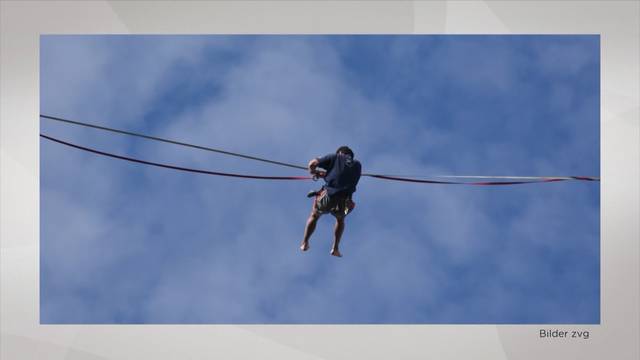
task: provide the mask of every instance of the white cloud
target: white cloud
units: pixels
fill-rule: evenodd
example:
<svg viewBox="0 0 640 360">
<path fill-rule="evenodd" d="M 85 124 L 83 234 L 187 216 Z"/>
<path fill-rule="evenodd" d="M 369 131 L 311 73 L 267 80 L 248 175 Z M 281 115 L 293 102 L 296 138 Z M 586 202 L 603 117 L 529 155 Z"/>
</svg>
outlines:
<svg viewBox="0 0 640 360">
<path fill-rule="evenodd" d="M 571 233 L 564 224 L 543 231 L 527 226 L 556 219 L 579 203 L 581 194 L 563 198 L 561 191 L 523 205 L 523 213 L 507 232 L 486 213 L 501 204 L 481 190 L 455 187 L 430 187 L 362 179 L 356 198 L 359 206 L 349 219 L 343 243 L 344 259 L 329 258 L 332 221 L 322 218 L 308 254 L 297 250 L 310 204 L 304 197 L 306 190 L 319 184 L 237 181 L 130 165 L 46 143 L 42 153 L 43 251 L 47 285 L 57 288 L 43 299 L 43 310 L 51 321 L 114 321 L 118 317 L 146 322 L 352 322 L 453 321 L 508 318 L 519 293 L 508 286 L 509 273 L 533 276 L 521 247 L 511 245 L 502 250 L 499 236 L 521 240 L 530 248 L 556 237 L 552 230 Z M 198 38 L 181 39 L 159 38 L 137 47 L 120 39 L 116 45 L 98 37 L 88 41 L 69 42 L 50 37 L 44 45 L 43 110 L 79 118 L 106 120 L 110 126 L 134 129 L 151 127 L 139 121 L 170 89 L 180 75 L 202 70 L 220 91 L 180 111 L 170 120 L 152 118 L 154 134 L 189 142 L 304 164 L 308 159 L 348 143 L 369 169 L 392 172 L 435 173 L 483 169 L 481 161 L 504 164 L 504 169 L 519 169 L 517 160 L 527 156 L 504 143 L 470 153 L 456 147 L 455 130 L 438 129 L 431 125 L 409 126 L 415 120 L 389 98 L 370 98 L 350 81 L 334 47 L 321 38 L 267 38 L 250 41 L 226 36 L 220 43 Z M 245 172 L 302 174 L 296 170 L 282 169 L 166 145 L 155 145 L 88 131 L 74 132 L 46 124 L 47 129 L 121 154 L 131 151 L 143 158 L 207 169 Z M 472 86 L 507 92 L 514 81 L 509 53 L 495 54 L 502 61 L 476 63 L 459 52 L 483 51 L 470 42 L 463 50 L 452 48 L 442 50 L 460 66 L 472 66 L 481 71 L 465 80 Z M 454 275 L 459 268 L 486 270 L 484 261 L 497 272 L 484 290 L 469 282 L 473 275 Z M 420 155 L 450 147 L 460 157 L 445 169 L 440 161 L 426 166 Z M 213 55 L 215 49 L 234 53 L 231 66 Z M 398 44 L 391 56 L 417 51 Z M 50 87 L 64 77 L 66 86 L 56 91 Z M 445 78 L 460 77 L 443 64 Z M 556 213 L 546 214 L 543 206 L 552 203 Z M 591 209 L 575 214 L 572 221 L 590 213 Z M 468 297 L 456 298 L 457 292 L 467 293 Z"/>
</svg>

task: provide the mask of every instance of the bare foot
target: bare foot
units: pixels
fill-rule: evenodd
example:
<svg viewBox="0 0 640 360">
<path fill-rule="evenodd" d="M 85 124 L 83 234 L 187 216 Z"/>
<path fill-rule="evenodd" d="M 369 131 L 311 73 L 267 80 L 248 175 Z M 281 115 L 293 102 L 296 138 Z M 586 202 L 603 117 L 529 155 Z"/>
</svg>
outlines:
<svg viewBox="0 0 640 360">
<path fill-rule="evenodd" d="M 307 251 L 310 247 L 308 243 L 305 242 L 304 241 L 300 247 L 301 250 L 303 251 Z"/>
<path fill-rule="evenodd" d="M 341 257 L 342 257 L 342 255 L 339 251 L 339 250 L 336 249 L 332 249 L 330 253 L 332 256 Z"/>
</svg>

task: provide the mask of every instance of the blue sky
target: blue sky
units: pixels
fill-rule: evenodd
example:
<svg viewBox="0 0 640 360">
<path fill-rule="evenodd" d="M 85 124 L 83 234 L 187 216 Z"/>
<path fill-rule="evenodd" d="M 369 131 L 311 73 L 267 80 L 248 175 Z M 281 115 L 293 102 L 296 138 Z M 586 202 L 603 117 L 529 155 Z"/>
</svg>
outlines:
<svg viewBox="0 0 640 360">
<path fill-rule="evenodd" d="M 322 217 L 306 254 L 298 250 L 310 205 L 305 193 L 318 185 L 310 182 L 268 182 L 212 177 L 142 166 L 85 153 L 41 140 L 41 211 L 40 314 L 42 323 L 594 323 L 600 322 L 599 230 L 600 183 L 572 182 L 505 187 L 417 185 L 362 178 L 356 194 L 357 210 L 348 217 L 340 259 L 329 256 L 333 219 Z M 420 175 L 434 174 L 544 176 L 567 175 L 599 175 L 599 36 L 41 36 L 41 113 L 301 164 L 347 143 L 368 172 Z M 303 175 L 300 171 L 111 134 L 42 121 L 41 128 L 45 134 L 110 152 L 189 167 L 267 175 Z"/>
</svg>

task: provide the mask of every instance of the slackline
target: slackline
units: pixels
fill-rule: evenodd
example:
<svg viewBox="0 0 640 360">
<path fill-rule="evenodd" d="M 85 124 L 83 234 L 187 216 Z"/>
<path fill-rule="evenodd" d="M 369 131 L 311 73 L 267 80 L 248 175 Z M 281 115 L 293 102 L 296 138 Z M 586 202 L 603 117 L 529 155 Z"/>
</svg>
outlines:
<svg viewBox="0 0 640 360">
<path fill-rule="evenodd" d="M 154 162 L 124 156 L 101 151 L 67 142 L 40 133 L 41 137 L 54 142 L 67 146 L 81 150 L 104 156 L 127 161 L 137 163 L 164 168 L 188 172 L 219 176 L 253 179 L 268 180 L 308 180 L 313 178 L 306 176 L 265 176 L 230 173 L 212 171 L 189 168 Z"/>
<path fill-rule="evenodd" d="M 269 180 L 315 180 L 316 178 L 308 176 L 268 176 L 222 172 L 190 168 L 155 162 L 110 153 L 64 141 L 44 134 L 39 134 L 43 138 L 53 142 L 80 150 L 104 156 L 136 163 L 175 170 L 208 175 L 250 179 Z M 389 175 L 373 174 L 363 174 L 362 176 L 386 180 L 415 183 L 430 184 L 466 185 L 487 186 L 510 185 L 565 181 L 570 180 L 595 181 L 599 181 L 598 178 L 579 176 L 557 177 L 518 177 L 524 180 L 512 181 L 493 181 L 471 182 L 447 181 L 413 178 Z M 486 177 L 478 176 L 478 178 L 492 178 Z M 508 179 L 511 177 L 500 177 Z"/>
</svg>

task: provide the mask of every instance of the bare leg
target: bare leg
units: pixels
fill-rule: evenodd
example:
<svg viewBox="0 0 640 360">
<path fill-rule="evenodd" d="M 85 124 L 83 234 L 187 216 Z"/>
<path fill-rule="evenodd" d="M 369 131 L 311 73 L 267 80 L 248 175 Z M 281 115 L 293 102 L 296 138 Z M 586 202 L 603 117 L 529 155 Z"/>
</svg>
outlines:
<svg viewBox="0 0 640 360">
<path fill-rule="evenodd" d="M 341 257 L 342 257 L 342 255 L 339 251 L 339 244 L 345 227 L 344 218 L 336 218 L 336 222 L 334 228 L 334 240 L 332 248 L 330 254 L 334 256 Z"/>
<path fill-rule="evenodd" d="M 306 223 L 304 234 L 304 237 L 301 245 L 300 248 L 302 251 L 307 251 L 309 248 L 309 239 L 313 233 L 316 227 L 317 219 L 318 221 L 319 215 L 314 211 L 312 211 Z"/>
</svg>

